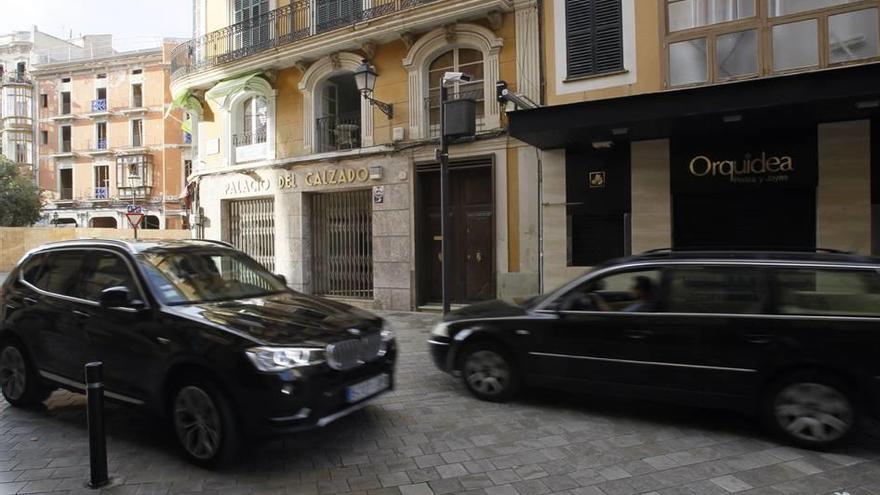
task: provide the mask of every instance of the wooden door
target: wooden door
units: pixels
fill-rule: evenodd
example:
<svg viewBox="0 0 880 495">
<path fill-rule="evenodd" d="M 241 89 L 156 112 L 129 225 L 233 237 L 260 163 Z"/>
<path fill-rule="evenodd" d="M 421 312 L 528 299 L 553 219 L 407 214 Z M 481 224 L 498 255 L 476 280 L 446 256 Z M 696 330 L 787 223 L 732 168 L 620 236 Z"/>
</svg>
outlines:
<svg viewBox="0 0 880 495">
<path fill-rule="evenodd" d="M 450 295 L 453 303 L 469 303 L 495 298 L 494 241 L 494 212 L 491 167 L 484 166 L 475 168 L 451 168 L 450 173 L 450 187 L 451 199 L 450 218 L 453 234 L 450 257 L 453 264 Z M 420 263 L 419 286 L 421 303 L 442 301 L 442 237 L 440 207 L 440 171 L 429 171 L 420 173 L 421 229 L 419 237 Z"/>
</svg>

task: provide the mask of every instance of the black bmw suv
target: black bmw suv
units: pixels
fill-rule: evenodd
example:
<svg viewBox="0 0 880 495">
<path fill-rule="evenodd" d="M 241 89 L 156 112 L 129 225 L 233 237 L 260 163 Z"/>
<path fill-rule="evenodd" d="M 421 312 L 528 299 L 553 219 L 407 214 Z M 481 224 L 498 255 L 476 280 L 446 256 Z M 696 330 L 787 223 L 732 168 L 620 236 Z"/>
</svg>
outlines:
<svg viewBox="0 0 880 495">
<path fill-rule="evenodd" d="M 480 399 L 499 401 L 512 397 L 522 386 L 530 385 L 733 409 L 760 415 L 770 428 L 797 445 L 824 449 L 841 441 L 853 432 L 861 414 L 880 412 L 880 259 L 840 253 L 680 252 L 662 251 L 607 262 L 555 291 L 520 303 L 497 301 L 479 304 L 449 314 L 434 330 L 429 342 L 437 367 L 462 376 L 465 386 Z"/>
<path fill-rule="evenodd" d="M 45 245 L 28 253 L 10 274 L 0 290 L 0 387 L 6 400 L 14 406 L 33 406 L 43 402 L 54 388 L 83 391 L 83 366 L 90 361 L 103 361 L 107 399 L 145 408 L 168 419 L 184 452 L 194 463 L 211 466 L 230 460 L 244 435 L 265 435 L 323 426 L 364 406 L 373 398 L 393 388 L 396 348 L 393 333 L 381 318 L 349 306 L 296 292 L 248 256 L 222 243 L 201 241 L 143 242 L 84 240 Z"/>
</svg>

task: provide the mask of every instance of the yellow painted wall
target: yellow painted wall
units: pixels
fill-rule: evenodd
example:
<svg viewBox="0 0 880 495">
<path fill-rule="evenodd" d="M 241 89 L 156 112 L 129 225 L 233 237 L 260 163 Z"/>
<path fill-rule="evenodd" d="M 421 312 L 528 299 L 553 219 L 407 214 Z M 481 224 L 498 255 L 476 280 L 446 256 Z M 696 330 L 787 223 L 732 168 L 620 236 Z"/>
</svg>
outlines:
<svg viewBox="0 0 880 495">
<path fill-rule="evenodd" d="M 660 3 L 654 0 L 635 0 L 635 27 L 637 79 L 635 83 L 591 91 L 557 94 L 556 85 L 555 36 L 565 36 L 564 26 L 555 26 L 554 0 L 548 0 L 543 3 L 544 60 L 546 84 L 546 100 L 548 105 L 559 105 L 583 101 L 612 98 L 661 91 L 663 87 L 661 68 L 661 61 L 663 56 Z M 564 67 L 561 72 L 564 78 Z"/>
</svg>

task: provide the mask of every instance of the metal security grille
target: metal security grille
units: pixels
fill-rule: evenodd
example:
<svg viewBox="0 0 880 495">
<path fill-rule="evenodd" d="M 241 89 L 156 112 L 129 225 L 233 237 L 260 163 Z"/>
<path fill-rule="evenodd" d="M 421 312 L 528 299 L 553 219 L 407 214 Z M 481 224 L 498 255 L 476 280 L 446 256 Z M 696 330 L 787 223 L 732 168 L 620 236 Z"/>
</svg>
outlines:
<svg viewBox="0 0 880 495">
<path fill-rule="evenodd" d="M 240 200 L 228 202 L 228 226 L 226 232 L 226 241 L 253 258 L 270 271 L 274 272 L 275 268 L 274 229 L 274 199 L 256 199 L 254 200 Z"/>
<path fill-rule="evenodd" d="M 373 294 L 372 227 L 371 190 L 359 190 L 354 191 L 313 195 L 311 206 L 313 226 L 313 278 L 315 294 L 353 298 L 371 299 Z"/>
</svg>

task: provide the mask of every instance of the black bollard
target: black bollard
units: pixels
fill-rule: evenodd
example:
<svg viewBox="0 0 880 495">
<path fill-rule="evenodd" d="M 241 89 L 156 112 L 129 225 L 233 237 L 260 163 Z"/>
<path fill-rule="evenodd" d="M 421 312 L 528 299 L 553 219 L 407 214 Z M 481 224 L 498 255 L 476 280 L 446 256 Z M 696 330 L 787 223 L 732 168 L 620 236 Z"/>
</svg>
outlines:
<svg viewBox="0 0 880 495">
<path fill-rule="evenodd" d="M 87 389 L 87 416 L 89 439 L 90 469 L 90 475 L 89 488 L 99 488 L 109 483 L 108 474 L 106 440 L 104 416 L 104 397 L 103 362 L 92 362 L 85 365 L 85 373 Z"/>
</svg>

